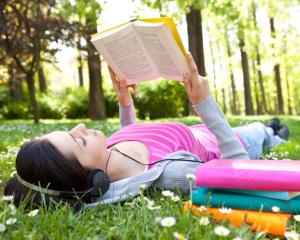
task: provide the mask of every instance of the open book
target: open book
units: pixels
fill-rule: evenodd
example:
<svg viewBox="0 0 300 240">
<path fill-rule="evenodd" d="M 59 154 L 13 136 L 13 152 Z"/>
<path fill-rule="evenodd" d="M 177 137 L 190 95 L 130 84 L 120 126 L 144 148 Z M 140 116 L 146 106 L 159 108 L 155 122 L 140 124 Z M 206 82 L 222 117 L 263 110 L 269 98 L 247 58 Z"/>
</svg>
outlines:
<svg viewBox="0 0 300 240">
<path fill-rule="evenodd" d="M 186 57 L 186 53 L 172 18 L 151 18 L 147 19 L 139 19 L 128 22 L 106 30 L 97 34 L 92 35 L 91 41 L 99 52 L 111 67 L 119 79 L 126 78 L 129 84 L 151 80 L 161 77 L 163 78 L 181 81 L 184 72 L 188 72 L 189 69 Z"/>
</svg>

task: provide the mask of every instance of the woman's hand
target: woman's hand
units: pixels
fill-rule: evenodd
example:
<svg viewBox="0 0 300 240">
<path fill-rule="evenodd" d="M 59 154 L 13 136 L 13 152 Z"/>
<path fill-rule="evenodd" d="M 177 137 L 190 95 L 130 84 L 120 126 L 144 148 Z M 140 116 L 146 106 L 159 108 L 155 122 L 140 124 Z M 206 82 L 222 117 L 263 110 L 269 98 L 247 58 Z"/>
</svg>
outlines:
<svg viewBox="0 0 300 240">
<path fill-rule="evenodd" d="M 204 77 L 203 77 L 198 74 L 198 70 L 196 65 L 191 54 L 192 53 L 188 53 L 188 62 L 190 69 L 190 73 L 184 73 L 183 76 L 183 81 L 186 92 L 192 104 L 196 104 L 201 102 L 207 98 L 211 95 L 210 88 L 208 82 L 208 80 Z"/>
<path fill-rule="evenodd" d="M 138 93 L 138 89 L 136 84 L 135 84 L 128 86 L 127 87 L 127 83 L 126 79 L 118 79 L 113 71 L 109 65 L 109 71 L 110 75 L 113 85 L 114 90 L 116 93 L 119 102 L 122 107 L 130 107 L 133 101 L 129 90 L 130 86 L 133 89 L 134 93 L 134 94 L 136 97 Z"/>
</svg>

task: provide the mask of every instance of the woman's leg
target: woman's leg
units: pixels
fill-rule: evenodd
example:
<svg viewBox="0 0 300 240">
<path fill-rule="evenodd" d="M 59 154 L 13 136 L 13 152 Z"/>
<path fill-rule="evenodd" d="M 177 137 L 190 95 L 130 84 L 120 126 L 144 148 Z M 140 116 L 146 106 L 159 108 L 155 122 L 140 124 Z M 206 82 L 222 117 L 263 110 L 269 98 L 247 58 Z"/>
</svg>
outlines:
<svg viewBox="0 0 300 240">
<path fill-rule="evenodd" d="M 263 123 L 259 122 L 255 122 L 248 125 L 240 127 L 233 128 L 233 131 L 241 137 L 245 145 L 247 151 L 249 155 L 250 159 L 258 159 L 261 157 L 263 149 L 269 150 L 277 145 L 285 142 L 285 140 L 281 139 L 279 136 L 275 135 L 273 129 L 269 127 L 266 127 Z"/>
</svg>

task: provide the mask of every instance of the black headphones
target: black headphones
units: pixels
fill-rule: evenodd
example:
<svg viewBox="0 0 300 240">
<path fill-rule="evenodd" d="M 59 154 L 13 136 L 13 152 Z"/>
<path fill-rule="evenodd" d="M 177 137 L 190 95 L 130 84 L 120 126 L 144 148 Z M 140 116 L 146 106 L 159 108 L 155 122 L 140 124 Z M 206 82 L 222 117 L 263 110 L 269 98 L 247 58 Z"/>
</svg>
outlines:
<svg viewBox="0 0 300 240">
<path fill-rule="evenodd" d="M 89 189 L 77 191 L 76 189 L 72 188 L 72 191 L 59 190 L 55 190 L 47 188 L 42 187 L 28 182 L 23 179 L 17 174 L 16 175 L 17 178 L 19 182 L 23 185 L 28 188 L 44 194 L 47 194 L 63 198 L 70 199 L 74 198 L 85 199 L 91 199 L 99 197 L 105 194 L 108 190 L 110 185 L 110 181 L 108 175 L 102 170 L 97 169 L 90 171 L 87 176 L 88 188 Z M 50 186 L 50 183 L 47 185 Z"/>
<path fill-rule="evenodd" d="M 89 188 L 86 190 L 82 190 L 78 191 L 73 188 L 72 191 L 68 191 L 62 190 L 64 191 L 50 189 L 47 187 L 45 188 L 28 182 L 23 179 L 17 174 L 16 175 L 19 182 L 23 185 L 28 188 L 44 194 L 47 194 L 63 198 L 70 199 L 74 198 L 87 199 L 91 199 L 99 197 L 104 195 L 108 190 L 110 185 L 110 181 L 107 173 L 100 169 L 96 169 L 89 172 L 87 176 L 87 180 Z M 200 160 L 182 159 L 163 159 L 154 163 L 149 163 L 145 164 L 122 152 L 116 148 L 112 148 L 112 149 L 108 158 L 106 166 L 107 171 L 107 166 L 110 159 L 111 152 L 115 151 L 132 160 L 139 164 L 144 165 L 153 165 L 165 161 L 180 161 L 191 162 L 204 163 Z M 50 186 L 50 183 L 47 185 Z"/>
</svg>

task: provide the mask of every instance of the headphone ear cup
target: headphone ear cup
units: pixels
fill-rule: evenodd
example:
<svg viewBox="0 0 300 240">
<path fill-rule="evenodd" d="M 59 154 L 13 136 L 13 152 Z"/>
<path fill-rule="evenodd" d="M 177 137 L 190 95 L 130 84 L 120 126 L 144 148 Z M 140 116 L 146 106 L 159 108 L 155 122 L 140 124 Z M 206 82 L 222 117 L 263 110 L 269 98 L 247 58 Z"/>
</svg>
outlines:
<svg viewBox="0 0 300 240">
<path fill-rule="evenodd" d="M 90 171 L 87 176 L 87 183 L 88 181 L 89 188 L 93 188 L 93 192 L 92 190 L 89 195 L 93 197 L 98 197 L 105 194 L 108 190 L 110 185 L 110 181 L 108 176 L 104 171 L 99 169 L 95 169 L 95 170 Z"/>
</svg>

